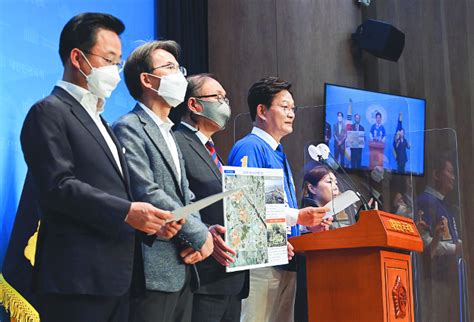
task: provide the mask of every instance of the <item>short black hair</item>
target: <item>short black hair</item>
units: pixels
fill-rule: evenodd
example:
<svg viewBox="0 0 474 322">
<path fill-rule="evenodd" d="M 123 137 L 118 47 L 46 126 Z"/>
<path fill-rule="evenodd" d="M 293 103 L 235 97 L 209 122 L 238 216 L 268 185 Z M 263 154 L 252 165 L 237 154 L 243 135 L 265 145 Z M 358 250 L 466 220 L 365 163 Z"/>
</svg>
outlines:
<svg viewBox="0 0 474 322">
<path fill-rule="evenodd" d="M 438 152 L 436 157 L 431 157 L 430 160 L 430 165 L 434 171 L 444 171 L 448 163 L 452 163 L 451 164 L 454 168 L 456 164 L 455 164 L 452 156 L 446 152 L 442 152 L 440 153 Z"/>
<path fill-rule="evenodd" d="M 250 114 L 252 121 L 255 121 L 257 112 L 257 107 L 259 104 L 263 104 L 269 109 L 275 96 L 279 93 L 284 90 L 290 91 L 291 83 L 287 82 L 276 77 L 268 77 L 259 80 L 251 86 L 248 92 L 248 98 L 247 98 Z"/>
<path fill-rule="evenodd" d="M 376 118 L 378 116 L 382 117 L 381 113 L 379 112 L 377 112 L 375 116 Z"/>
<path fill-rule="evenodd" d="M 140 83 L 140 73 L 151 73 L 154 66 L 153 65 L 151 55 L 155 50 L 162 49 L 168 52 L 174 56 L 177 61 L 179 57 L 180 49 L 179 44 L 172 40 L 156 40 L 154 41 L 146 42 L 134 49 L 132 53 L 127 58 L 124 69 L 124 80 L 131 96 L 137 100 L 143 95 Z"/>
<path fill-rule="evenodd" d="M 125 30 L 125 26 L 121 20 L 109 14 L 97 13 L 82 13 L 71 18 L 66 24 L 61 32 L 59 46 L 59 52 L 63 66 L 68 61 L 71 50 L 75 48 L 78 48 L 84 51 L 88 51 L 95 45 L 97 33 L 100 29 L 110 30 L 119 35 Z"/>
<path fill-rule="evenodd" d="M 339 111 L 338 113 L 337 111 L 337 116 L 339 116 L 339 114 L 342 118 L 343 117 L 343 113 Z"/>
</svg>

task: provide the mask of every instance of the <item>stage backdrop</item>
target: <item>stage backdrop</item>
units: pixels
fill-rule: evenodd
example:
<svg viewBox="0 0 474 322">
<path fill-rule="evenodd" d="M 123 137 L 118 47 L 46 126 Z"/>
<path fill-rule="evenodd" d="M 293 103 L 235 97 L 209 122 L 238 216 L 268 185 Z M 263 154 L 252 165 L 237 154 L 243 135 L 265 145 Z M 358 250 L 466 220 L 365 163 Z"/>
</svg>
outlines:
<svg viewBox="0 0 474 322">
<path fill-rule="evenodd" d="M 122 20 L 127 27 L 122 35 L 123 53 L 124 58 L 142 41 L 155 39 L 155 0 L 103 0 L 99 1 L 89 0 L 0 0 L 0 267 L 3 267 L 6 250 L 13 226 L 17 207 L 26 172 L 26 167 L 21 150 L 19 138 L 21 128 L 25 115 L 33 103 L 49 94 L 57 80 L 62 77 L 62 67 L 58 53 L 59 37 L 62 28 L 71 17 L 82 12 L 101 12 L 113 14 Z M 106 104 L 104 115 L 107 121 L 111 123 L 134 106 L 123 80 Z M 0 303 L 7 295 L 0 293 Z M 18 245 L 20 251 L 27 245 Z"/>
</svg>

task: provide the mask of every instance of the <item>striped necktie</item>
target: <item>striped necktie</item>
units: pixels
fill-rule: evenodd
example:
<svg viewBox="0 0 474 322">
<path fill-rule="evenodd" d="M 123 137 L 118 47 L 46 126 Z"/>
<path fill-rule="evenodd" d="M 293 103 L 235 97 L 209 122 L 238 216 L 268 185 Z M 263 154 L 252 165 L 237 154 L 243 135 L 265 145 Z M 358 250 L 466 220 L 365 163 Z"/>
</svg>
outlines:
<svg viewBox="0 0 474 322">
<path fill-rule="evenodd" d="M 213 161 L 216 165 L 221 173 L 223 172 L 222 165 L 218 157 L 214 144 L 210 139 L 205 145 L 209 152 L 211 156 Z"/>
</svg>

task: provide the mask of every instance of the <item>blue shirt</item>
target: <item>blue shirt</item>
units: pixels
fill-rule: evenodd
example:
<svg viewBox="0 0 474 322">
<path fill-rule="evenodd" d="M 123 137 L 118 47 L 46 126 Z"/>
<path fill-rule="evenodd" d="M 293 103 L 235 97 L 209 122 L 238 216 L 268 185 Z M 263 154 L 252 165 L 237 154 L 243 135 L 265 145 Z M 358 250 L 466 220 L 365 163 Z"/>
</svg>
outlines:
<svg viewBox="0 0 474 322">
<path fill-rule="evenodd" d="M 269 134 L 262 130 L 254 127 L 251 133 L 235 143 L 228 157 L 228 165 L 240 167 L 245 164 L 249 167 L 279 169 L 283 169 L 284 175 L 284 186 L 288 207 L 296 209 L 298 208 L 294 183 L 292 173 L 290 167 L 283 149 L 282 145 L 277 143 Z M 299 225 L 291 226 L 290 237 L 299 236 Z"/>
<path fill-rule="evenodd" d="M 441 194 L 432 188 L 427 188 L 417 199 L 417 207 L 419 212 L 419 210 L 423 211 L 423 219 L 430 227 L 433 232 L 436 226 L 442 219 L 444 217 L 447 221 L 450 238 L 446 241 L 452 243 L 456 243 L 460 240 L 458 234 L 456 222 L 454 216 L 444 198 Z"/>
<path fill-rule="evenodd" d="M 386 132 L 383 126 L 384 125 L 379 125 L 376 123 L 372 125 L 370 132 L 372 135 L 373 139 L 378 141 L 382 141 L 385 136 L 386 136 Z"/>
</svg>

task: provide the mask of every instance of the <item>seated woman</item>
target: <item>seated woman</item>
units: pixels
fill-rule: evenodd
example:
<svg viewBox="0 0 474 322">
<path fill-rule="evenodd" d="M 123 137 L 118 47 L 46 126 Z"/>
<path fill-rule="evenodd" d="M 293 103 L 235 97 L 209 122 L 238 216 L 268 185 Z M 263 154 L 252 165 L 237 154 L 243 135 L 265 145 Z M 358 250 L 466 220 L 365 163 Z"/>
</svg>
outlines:
<svg viewBox="0 0 474 322">
<path fill-rule="evenodd" d="M 340 194 L 340 192 L 337 179 L 333 171 L 328 167 L 322 164 L 318 164 L 306 171 L 304 178 L 302 207 L 311 206 L 315 206 L 320 207 L 324 206 Z M 355 222 L 354 215 L 350 215 L 344 211 L 334 215 L 331 227 L 333 229 L 351 225 Z M 319 227 L 307 227 L 310 231 L 315 232 L 319 231 L 322 229 Z"/>
</svg>

